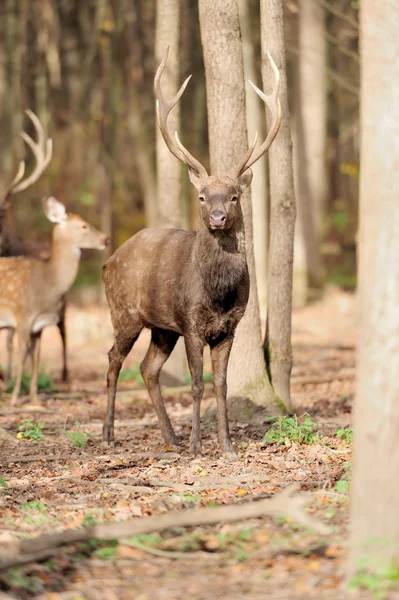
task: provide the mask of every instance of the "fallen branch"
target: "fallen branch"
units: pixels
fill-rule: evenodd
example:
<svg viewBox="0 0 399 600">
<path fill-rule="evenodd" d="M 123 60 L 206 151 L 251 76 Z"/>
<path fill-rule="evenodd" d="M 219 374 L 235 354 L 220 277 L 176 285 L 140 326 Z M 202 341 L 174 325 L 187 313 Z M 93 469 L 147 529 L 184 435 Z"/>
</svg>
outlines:
<svg viewBox="0 0 399 600">
<path fill-rule="evenodd" d="M 47 534 L 32 539 L 13 542 L 4 546 L 0 550 L 0 569 L 4 569 L 20 564 L 24 560 L 30 562 L 51 554 L 50 550 L 54 550 L 63 545 L 86 541 L 91 539 L 106 540 L 114 540 L 142 534 L 155 532 L 177 527 L 190 527 L 222 522 L 231 522 L 261 517 L 285 515 L 302 525 L 323 534 L 328 534 L 331 530 L 322 523 L 309 515 L 304 511 L 304 507 L 310 498 L 293 493 L 299 489 L 298 484 L 288 487 L 271 498 L 257 502 L 235 505 L 201 508 L 153 516 L 121 522 L 97 525 L 51 534 Z"/>
</svg>

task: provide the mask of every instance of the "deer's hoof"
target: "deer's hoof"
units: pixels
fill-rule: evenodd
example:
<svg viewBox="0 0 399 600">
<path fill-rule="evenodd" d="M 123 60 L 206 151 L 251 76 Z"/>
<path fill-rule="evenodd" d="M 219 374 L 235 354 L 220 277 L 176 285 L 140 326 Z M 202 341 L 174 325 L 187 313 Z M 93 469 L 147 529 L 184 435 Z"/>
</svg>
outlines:
<svg viewBox="0 0 399 600">
<path fill-rule="evenodd" d="M 110 441 L 103 440 L 102 442 L 102 446 L 106 448 L 113 447 L 116 445 L 114 440 Z"/>
<path fill-rule="evenodd" d="M 221 445 L 222 452 L 225 457 L 233 458 L 232 459 L 236 458 L 236 453 L 230 440 L 228 440 L 221 444 Z"/>
<path fill-rule="evenodd" d="M 114 435 L 114 431 L 108 425 L 104 425 L 103 428 L 103 445 L 106 446 L 115 446 Z"/>
<path fill-rule="evenodd" d="M 202 449 L 201 442 L 199 441 L 191 441 L 190 446 L 190 453 L 194 456 L 202 456 Z"/>
</svg>

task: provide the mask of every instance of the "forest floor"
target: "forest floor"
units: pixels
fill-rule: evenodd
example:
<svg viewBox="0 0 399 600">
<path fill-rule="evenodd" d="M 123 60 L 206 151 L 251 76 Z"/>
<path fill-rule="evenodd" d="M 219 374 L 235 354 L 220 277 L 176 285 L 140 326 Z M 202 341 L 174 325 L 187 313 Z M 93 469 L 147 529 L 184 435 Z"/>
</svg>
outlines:
<svg viewBox="0 0 399 600">
<path fill-rule="evenodd" d="M 102 447 L 101 432 L 106 403 L 105 373 L 112 334 L 106 307 L 69 308 L 71 385 L 58 383 L 60 345 L 56 329 L 46 331 L 43 346 L 43 371 L 54 374 L 54 390 L 42 393 L 39 406 L 20 403 L 16 409 L 9 408 L 9 397 L 3 393 L 0 409 L 0 424 L 14 438 L 0 443 L 0 550 L 13 541 L 95 524 L 146 518 L 213 506 L 253 503 L 271 497 L 291 484 L 297 484 L 299 495 L 308 501 L 307 514 L 328 526 L 329 532 L 323 535 L 297 524 L 292 518 L 283 516 L 254 518 L 241 522 L 183 526 L 122 539 L 120 543 L 88 541 L 56 548 L 46 559 L 0 571 L 0 598 L 181 600 L 246 599 L 298 600 L 304 598 L 345 599 L 345 563 L 347 554 L 351 444 L 351 416 L 354 388 L 356 321 L 355 297 L 332 290 L 323 300 L 293 313 L 294 364 L 291 393 L 300 419 L 286 432 L 276 430 L 274 442 L 265 441 L 265 432 L 274 424 L 258 417 L 249 423 L 231 422 L 232 439 L 238 456 L 233 460 L 222 457 L 218 449 L 216 423 L 203 415 L 203 457 L 194 459 L 188 453 L 191 417 L 191 396 L 188 388 L 165 390 L 166 406 L 182 446 L 179 454 L 165 450 L 152 406 L 137 374 L 137 366 L 146 349 L 148 335 L 139 340 L 125 366 L 116 404 L 116 447 Z M 207 384 L 203 408 L 212 400 L 212 388 Z M 17 436 L 23 418 L 25 434 L 38 440 Z M 356 597 L 373 598 L 366 590 Z"/>
</svg>

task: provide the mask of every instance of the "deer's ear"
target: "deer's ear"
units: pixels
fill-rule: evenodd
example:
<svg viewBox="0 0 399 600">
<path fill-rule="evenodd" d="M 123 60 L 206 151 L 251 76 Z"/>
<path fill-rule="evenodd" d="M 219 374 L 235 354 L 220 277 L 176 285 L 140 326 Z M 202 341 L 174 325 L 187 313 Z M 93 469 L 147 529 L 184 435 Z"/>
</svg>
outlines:
<svg viewBox="0 0 399 600">
<path fill-rule="evenodd" d="M 66 211 L 65 206 L 54 197 L 50 197 L 43 200 L 43 205 L 46 216 L 51 222 L 59 224 L 67 220 L 67 215 Z"/>
<path fill-rule="evenodd" d="M 247 169 L 239 178 L 239 184 L 241 188 L 241 192 L 243 193 L 247 187 L 251 184 L 252 180 L 253 174 L 251 169 Z"/>
<path fill-rule="evenodd" d="M 189 167 L 188 169 L 190 182 L 192 183 L 197 190 L 198 191 L 199 191 L 201 186 L 201 182 L 200 178 L 195 171 L 194 171 Z"/>
</svg>

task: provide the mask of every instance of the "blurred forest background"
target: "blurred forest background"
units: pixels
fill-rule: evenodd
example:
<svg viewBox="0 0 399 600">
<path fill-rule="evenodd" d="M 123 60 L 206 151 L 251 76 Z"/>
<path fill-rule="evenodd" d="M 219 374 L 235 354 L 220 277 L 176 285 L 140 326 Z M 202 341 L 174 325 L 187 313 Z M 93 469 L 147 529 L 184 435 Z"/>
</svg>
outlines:
<svg viewBox="0 0 399 600">
<path fill-rule="evenodd" d="M 0 6 L 0 181 L 2 188 L 12 178 L 19 160 L 25 157 L 29 165 L 34 161 L 18 134 L 25 127 L 31 133 L 23 113 L 28 107 L 36 112 L 54 142 L 54 157 L 44 176 L 35 185 L 13 201 L 13 218 L 20 237 L 41 240 L 51 228 L 41 209 L 40 199 L 50 193 L 112 236 L 114 249 L 145 225 L 162 224 L 158 216 L 155 144 L 156 130 L 153 78 L 158 62 L 155 56 L 155 38 L 157 22 L 157 0 L 1 0 Z M 287 0 L 284 5 L 292 134 L 293 138 L 298 212 L 295 244 L 294 305 L 301 305 L 317 290 L 332 282 L 350 290 L 356 286 L 356 246 L 359 157 L 359 97 L 358 2 L 351 0 Z M 192 73 L 193 77 L 181 101 L 180 128 L 182 141 L 205 166 L 209 165 L 205 83 L 197 0 L 186 0 L 180 3 L 180 82 Z M 246 74 L 261 87 L 259 0 L 242 0 L 240 8 Z M 196 191 L 189 184 L 186 169 L 182 168 L 181 208 L 184 227 L 195 228 L 197 213 Z M 83 262 L 76 285 L 99 281 L 99 259 L 94 253 Z M 255 241 L 255 253 L 267 252 L 267 234 Z M 254 200 L 254 222 L 265 219 L 265 210 L 259 214 Z M 253 131 L 254 110 L 248 112 L 248 130 Z M 268 207 L 267 185 L 259 202 Z M 264 123 L 264 106 L 258 105 Z M 267 176 L 266 159 L 261 168 Z M 258 284 L 262 283 L 258 265 Z"/>
</svg>

